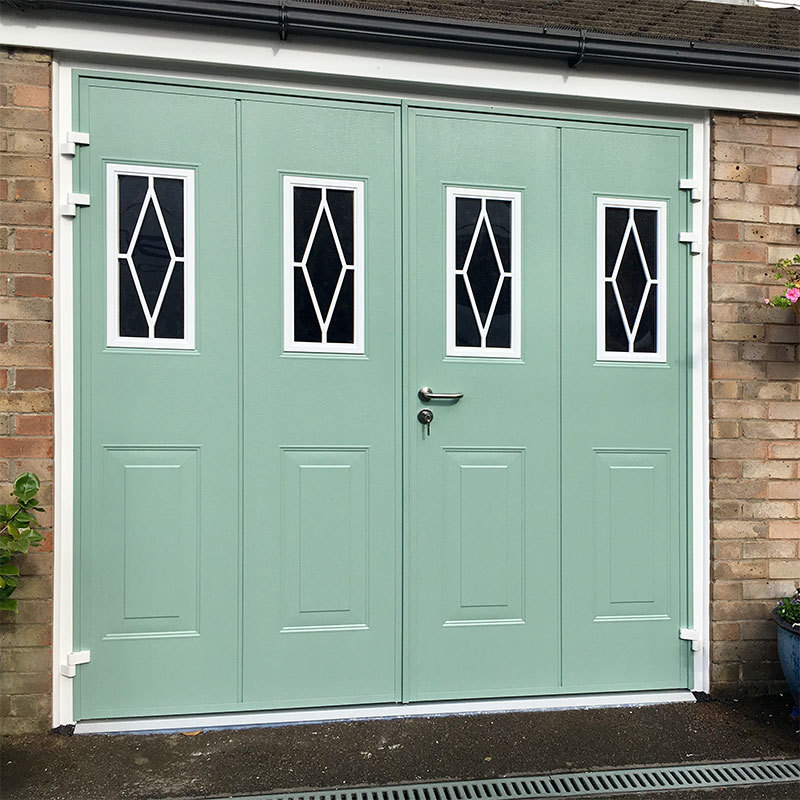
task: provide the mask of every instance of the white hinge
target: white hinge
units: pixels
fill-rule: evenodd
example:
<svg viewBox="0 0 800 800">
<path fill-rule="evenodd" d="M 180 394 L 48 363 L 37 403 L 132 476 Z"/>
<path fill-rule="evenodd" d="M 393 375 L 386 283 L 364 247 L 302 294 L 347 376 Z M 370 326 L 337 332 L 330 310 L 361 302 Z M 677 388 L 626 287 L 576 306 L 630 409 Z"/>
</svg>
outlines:
<svg viewBox="0 0 800 800">
<path fill-rule="evenodd" d="M 697 255 L 701 254 L 700 239 L 699 235 L 691 232 L 681 232 L 679 235 L 679 241 L 682 243 L 688 243 L 690 246 L 690 253 L 693 255 Z"/>
<path fill-rule="evenodd" d="M 700 644 L 700 635 L 698 630 L 693 628 L 681 628 L 679 631 L 679 638 L 682 640 L 686 640 L 692 642 L 692 650 L 695 651 L 699 650 Z"/>
<path fill-rule="evenodd" d="M 67 217 L 76 217 L 76 207 L 80 206 L 83 207 L 90 205 L 91 199 L 89 194 L 75 193 L 67 193 L 67 203 L 61 206 L 61 215 Z"/>
<path fill-rule="evenodd" d="M 66 657 L 66 663 L 60 665 L 60 672 L 62 676 L 73 679 L 76 675 L 76 666 L 90 662 L 90 651 L 87 650 L 68 653 Z"/>
<path fill-rule="evenodd" d="M 73 156 L 76 154 L 76 146 L 79 145 L 85 146 L 90 144 L 90 134 L 82 132 L 71 131 L 67 133 L 66 142 L 62 142 L 60 150 L 62 155 Z"/>
<path fill-rule="evenodd" d="M 702 200 L 702 195 L 699 180 L 689 178 L 679 180 L 679 189 L 689 191 L 691 192 L 690 198 L 691 202 L 698 202 Z"/>
</svg>

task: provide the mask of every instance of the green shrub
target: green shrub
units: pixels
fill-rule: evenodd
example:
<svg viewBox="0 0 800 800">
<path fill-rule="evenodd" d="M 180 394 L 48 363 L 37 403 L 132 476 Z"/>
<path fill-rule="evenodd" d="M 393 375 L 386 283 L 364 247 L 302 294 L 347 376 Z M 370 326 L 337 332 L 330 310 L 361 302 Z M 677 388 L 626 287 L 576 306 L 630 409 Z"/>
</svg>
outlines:
<svg viewBox="0 0 800 800">
<path fill-rule="evenodd" d="M 37 505 L 37 495 L 40 489 L 40 481 L 36 475 L 28 472 L 20 475 L 13 484 L 12 496 L 16 498 L 16 502 L 0 506 L 0 610 L 17 612 L 17 601 L 11 597 L 19 582 L 19 567 L 11 562 L 20 556 L 28 553 L 30 547 L 39 545 L 43 539 L 34 512 L 45 510 Z"/>
</svg>

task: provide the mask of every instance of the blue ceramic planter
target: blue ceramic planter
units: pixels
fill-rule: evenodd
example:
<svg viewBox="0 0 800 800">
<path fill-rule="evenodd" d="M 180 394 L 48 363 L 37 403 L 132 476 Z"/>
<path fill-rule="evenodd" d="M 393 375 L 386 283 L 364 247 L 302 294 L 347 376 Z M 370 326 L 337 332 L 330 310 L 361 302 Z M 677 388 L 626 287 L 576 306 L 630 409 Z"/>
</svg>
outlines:
<svg viewBox="0 0 800 800">
<path fill-rule="evenodd" d="M 777 638 L 779 658 L 784 675 L 794 699 L 795 705 L 795 714 L 800 703 L 800 628 L 783 621 L 774 610 L 772 616 L 778 627 L 778 634 Z"/>
</svg>

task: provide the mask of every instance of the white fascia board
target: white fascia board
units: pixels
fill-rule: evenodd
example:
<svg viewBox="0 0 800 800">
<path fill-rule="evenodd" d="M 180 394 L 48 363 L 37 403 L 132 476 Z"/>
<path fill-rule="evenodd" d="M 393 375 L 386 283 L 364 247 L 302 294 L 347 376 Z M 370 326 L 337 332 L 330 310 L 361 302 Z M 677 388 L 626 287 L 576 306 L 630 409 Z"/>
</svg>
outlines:
<svg viewBox="0 0 800 800">
<path fill-rule="evenodd" d="M 701 109 L 721 109 L 783 114 L 797 114 L 797 89 L 791 81 L 740 79 L 696 73 L 584 65 L 572 70 L 565 63 L 518 57 L 456 54 L 444 49 L 399 48 L 298 37 L 282 42 L 270 33 L 221 30 L 213 26 L 158 25 L 130 20 L 121 22 L 100 17 L 39 12 L 24 14 L 6 11 L 0 24 L 0 42 L 6 45 L 50 49 L 69 59 L 152 60 L 160 70 L 169 65 L 216 70 L 233 68 L 263 78 L 263 70 L 290 80 L 313 81 L 317 78 L 388 86 L 417 86 L 423 91 L 502 92 L 558 98 L 575 98 Z"/>
</svg>

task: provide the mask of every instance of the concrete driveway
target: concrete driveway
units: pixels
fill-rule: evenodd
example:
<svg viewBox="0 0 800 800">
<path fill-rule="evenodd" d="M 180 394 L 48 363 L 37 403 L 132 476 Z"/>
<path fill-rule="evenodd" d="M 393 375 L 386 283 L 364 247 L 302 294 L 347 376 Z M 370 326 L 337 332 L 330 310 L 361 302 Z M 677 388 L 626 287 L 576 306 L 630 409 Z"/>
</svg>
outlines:
<svg viewBox="0 0 800 800">
<path fill-rule="evenodd" d="M 515 713 L 330 723 L 230 730 L 207 730 L 194 735 L 177 734 L 72 736 L 51 734 L 3 738 L 0 756 L 0 796 L 5 800 L 127 800 L 131 798 L 212 798 L 263 794 L 290 789 L 310 789 L 525 775 L 631 766 L 799 757 L 797 723 L 789 719 L 790 701 L 786 696 L 750 700 L 686 703 L 646 707 Z M 652 800 L 722 797 L 726 800 L 800 798 L 800 787 L 795 784 L 733 789 L 637 794 Z"/>
</svg>

